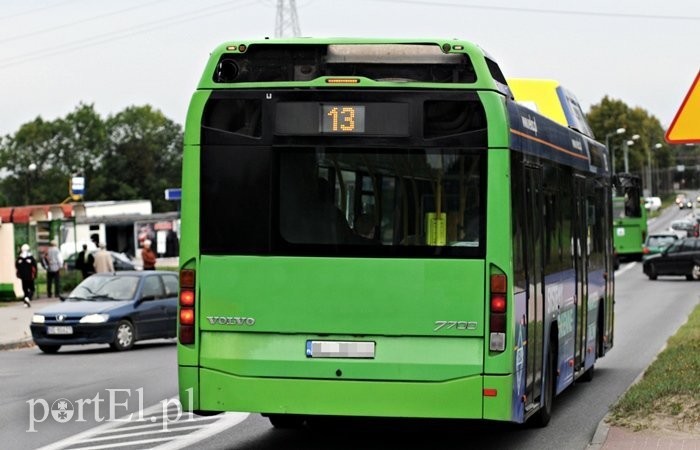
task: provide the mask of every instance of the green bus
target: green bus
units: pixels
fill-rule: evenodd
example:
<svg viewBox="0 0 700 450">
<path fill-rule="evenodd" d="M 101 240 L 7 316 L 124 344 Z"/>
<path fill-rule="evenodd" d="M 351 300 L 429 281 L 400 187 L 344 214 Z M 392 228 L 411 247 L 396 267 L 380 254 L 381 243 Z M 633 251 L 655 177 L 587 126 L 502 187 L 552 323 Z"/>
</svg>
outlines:
<svg viewBox="0 0 700 450">
<path fill-rule="evenodd" d="M 577 379 L 591 380 L 596 359 L 604 355 L 613 345 L 613 297 L 610 176 L 607 150 L 589 135 L 561 125 L 515 102 L 498 65 L 478 46 L 459 40 L 304 39 L 233 41 L 215 49 L 188 108 L 183 165 L 178 354 L 180 395 L 188 409 L 204 415 L 225 411 L 259 412 L 277 427 L 299 426 L 315 416 L 344 416 L 482 419 L 547 425 L 554 397 Z"/>
<path fill-rule="evenodd" d="M 613 199 L 613 244 L 620 259 L 627 259 L 642 260 L 644 244 L 648 234 L 647 213 L 643 203 L 641 177 L 627 173 L 615 174 L 615 193 Z"/>
</svg>

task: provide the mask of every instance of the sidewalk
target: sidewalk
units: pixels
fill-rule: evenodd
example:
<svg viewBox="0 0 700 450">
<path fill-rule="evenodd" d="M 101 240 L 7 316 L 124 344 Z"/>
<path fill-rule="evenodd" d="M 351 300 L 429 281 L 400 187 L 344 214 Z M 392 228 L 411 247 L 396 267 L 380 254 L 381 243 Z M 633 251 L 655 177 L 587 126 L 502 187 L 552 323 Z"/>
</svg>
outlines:
<svg viewBox="0 0 700 450">
<path fill-rule="evenodd" d="M 605 419 L 602 419 L 590 444 L 586 449 L 591 450 L 649 450 L 651 449 L 672 450 L 680 449 L 685 450 L 700 450 L 700 436 L 685 434 L 680 432 L 676 435 L 661 431 L 645 430 L 636 432 L 623 428 L 615 426 L 610 426 L 604 423 Z"/>
<path fill-rule="evenodd" d="M 34 346 L 29 327 L 33 313 L 43 308 L 48 305 L 59 302 L 59 298 L 42 298 L 33 300 L 30 308 L 26 307 L 23 302 L 7 302 L 0 303 L 0 350 L 4 350 Z"/>
</svg>

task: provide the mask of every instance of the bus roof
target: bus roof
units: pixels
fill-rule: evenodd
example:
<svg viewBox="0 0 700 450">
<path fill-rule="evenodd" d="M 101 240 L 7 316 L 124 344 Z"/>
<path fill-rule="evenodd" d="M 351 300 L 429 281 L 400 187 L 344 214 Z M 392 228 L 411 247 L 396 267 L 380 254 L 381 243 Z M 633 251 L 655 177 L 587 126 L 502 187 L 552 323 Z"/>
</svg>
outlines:
<svg viewBox="0 0 700 450">
<path fill-rule="evenodd" d="M 574 95 L 555 80 L 544 79 L 508 78 L 508 84 L 514 96 L 515 101 L 562 125 L 575 129 L 583 134 L 593 138 L 593 133 L 581 109 L 578 101 Z"/>
<path fill-rule="evenodd" d="M 303 38 L 236 40 L 221 44 L 212 53 L 197 89 L 252 88 L 273 85 L 277 87 L 335 87 L 343 83 L 334 84 L 328 83 L 328 78 L 355 78 L 354 84 L 369 87 L 412 87 L 489 89 L 510 96 L 505 80 L 497 64 L 479 47 L 468 41 L 451 39 Z M 378 76 L 376 70 L 364 70 L 370 65 L 386 67 L 386 76 Z M 429 66 L 440 68 L 437 72 L 429 70 Z"/>
</svg>

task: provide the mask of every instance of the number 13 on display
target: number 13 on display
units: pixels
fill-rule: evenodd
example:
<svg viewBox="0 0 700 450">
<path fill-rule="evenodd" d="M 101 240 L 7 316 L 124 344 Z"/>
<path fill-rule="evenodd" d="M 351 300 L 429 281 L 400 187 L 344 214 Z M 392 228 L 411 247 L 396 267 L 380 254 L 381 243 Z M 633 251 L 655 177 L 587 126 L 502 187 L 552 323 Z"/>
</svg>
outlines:
<svg viewBox="0 0 700 450">
<path fill-rule="evenodd" d="M 323 112 L 324 114 L 322 124 L 322 131 L 328 133 L 359 133 L 364 132 L 364 106 L 323 105 Z"/>
</svg>

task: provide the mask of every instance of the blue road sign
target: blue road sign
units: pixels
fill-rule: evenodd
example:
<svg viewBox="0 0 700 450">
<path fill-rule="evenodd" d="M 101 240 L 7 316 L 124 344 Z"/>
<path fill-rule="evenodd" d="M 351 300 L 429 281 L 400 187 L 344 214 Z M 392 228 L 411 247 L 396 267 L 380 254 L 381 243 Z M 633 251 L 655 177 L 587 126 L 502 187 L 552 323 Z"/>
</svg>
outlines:
<svg viewBox="0 0 700 450">
<path fill-rule="evenodd" d="M 181 200 L 181 188 L 168 188 L 170 189 L 165 189 L 165 199 L 168 200 L 173 201 L 177 201 Z"/>
</svg>

